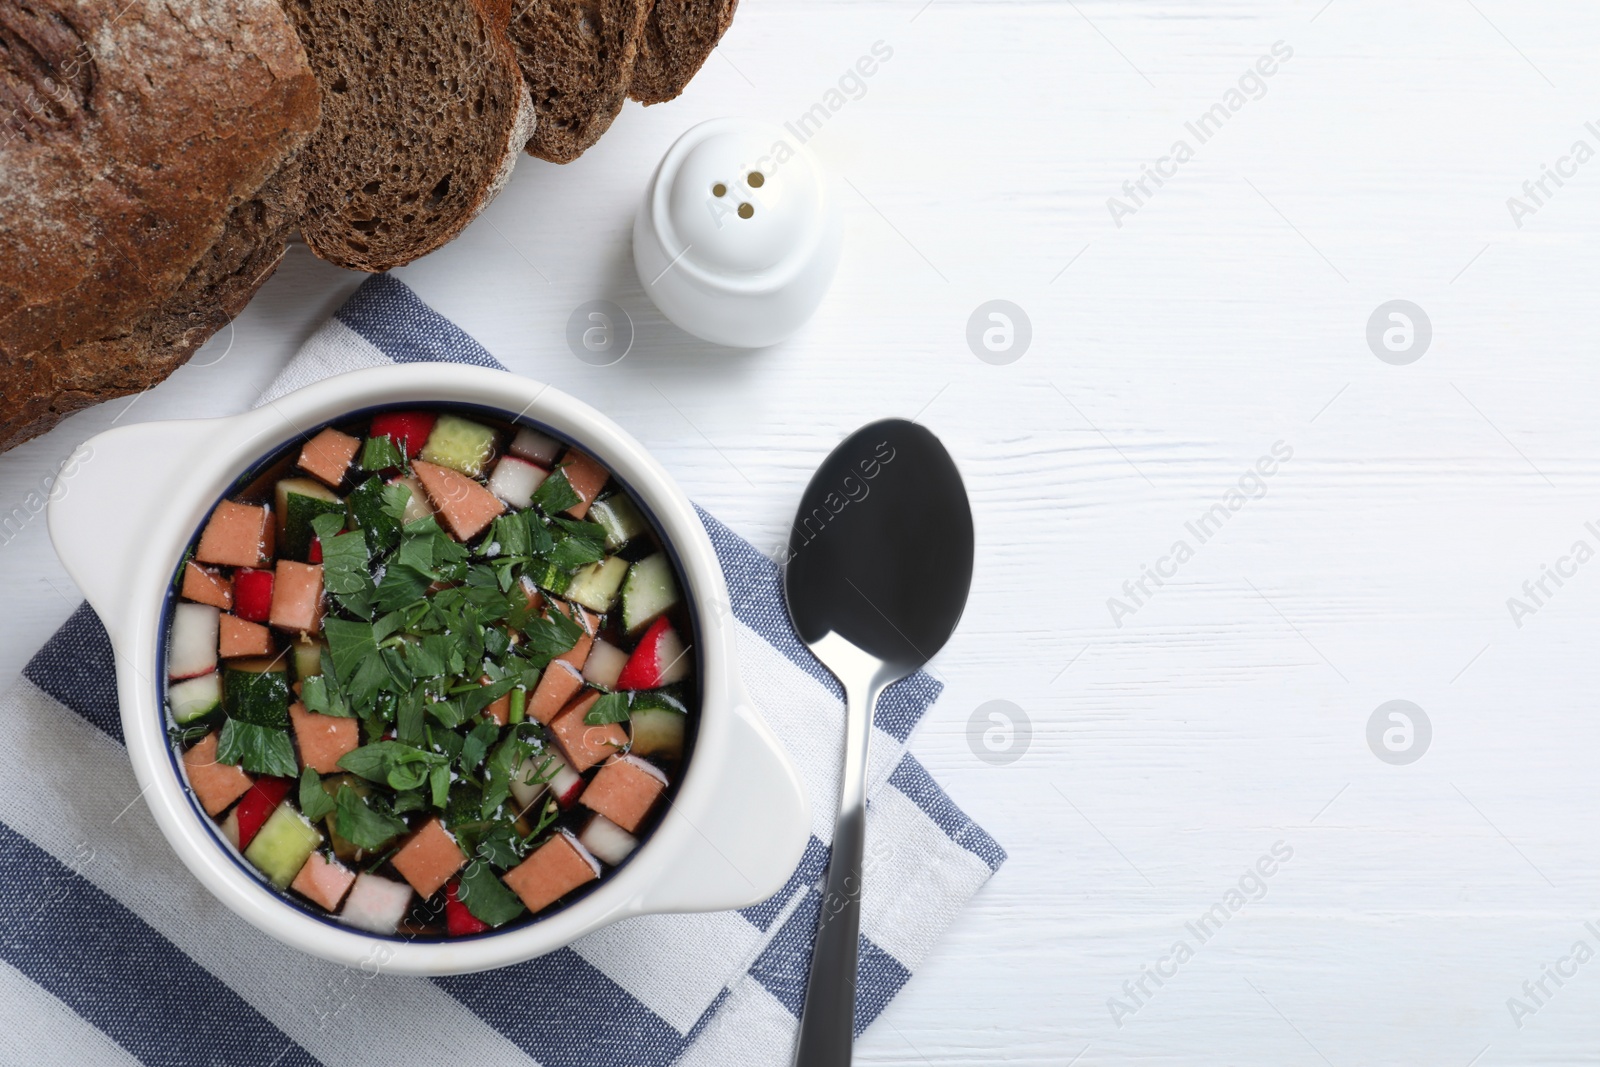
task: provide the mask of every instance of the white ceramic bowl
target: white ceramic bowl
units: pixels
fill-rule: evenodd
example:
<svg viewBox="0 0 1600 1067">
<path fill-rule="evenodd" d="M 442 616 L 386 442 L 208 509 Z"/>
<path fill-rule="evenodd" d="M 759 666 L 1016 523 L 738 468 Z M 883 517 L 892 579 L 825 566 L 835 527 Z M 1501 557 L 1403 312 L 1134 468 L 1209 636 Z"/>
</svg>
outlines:
<svg viewBox="0 0 1600 1067">
<path fill-rule="evenodd" d="M 704 122 L 690 129 L 669 149 L 652 178 L 635 221 L 633 243 L 635 265 L 646 292 L 669 319 L 688 332 L 722 345 L 751 348 L 773 345 L 796 331 L 815 312 L 832 280 L 842 249 L 842 214 L 826 174 L 807 149 L 783 128 L 752 120 L 725 118 Z"/>
<path fill-rule="evenodd" d="M 593 408 L 548 386 L 509 373 L 450 364 L 426 363 L 363 370 L 330 378 L 242 415 L 222 419 L 149 423 L 113 429 L 92 439 L 93 455 L 49 508 L 49 531 L 64 564 L 106 626 L 116 653 L 119 700 L 127 747 L 140 787 L 158 824 L 185 865 L 230 909 L 287 945 L 345 965 L 430 976 L 510 965 L 555 950 L 609 922 L 641 914 L 722 910 L 750 905 L 776 892 L 798 864 L 810 831 L 804 792 L 793 766 L 748 699 L 740 679 L 728 594 L 715 552 L 689 500 L 641 444 Z M 693 744 L 671 807 L 635 855 L 582 898 L 551 914 L 505 930 L 458 940 L 417 940 L 369 935 L 300 908 L 267 885 L 225 840 L 188 794 L 170 745 L 158 666 L 165 598 L 182 553 L 215 503 L 249 467 L 311 430 L 361 409 L 431 403 L 468 403 L 521 419 L 574 443 L 606 465 L 655 519 L 685 578 L 696 629 L 702 703 Z"/>
</svg>

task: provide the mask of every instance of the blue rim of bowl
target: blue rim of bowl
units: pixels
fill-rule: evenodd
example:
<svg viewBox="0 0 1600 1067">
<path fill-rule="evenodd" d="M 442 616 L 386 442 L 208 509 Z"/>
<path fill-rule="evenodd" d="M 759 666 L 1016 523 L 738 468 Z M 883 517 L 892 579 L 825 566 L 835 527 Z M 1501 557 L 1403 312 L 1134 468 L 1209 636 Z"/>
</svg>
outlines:
<svg viewBox="0 0 1600 1067">
<path fill-rule="evenodd" d="M 521 414 L 483 403 L 409 401 L 359 407 L 285 438 L 247 466 L 207 508 L 203 520 L 185 542 L 164 594 L 158 628 L 156 705 L 169 763 L 187 802 L 216 845 L 219 851 L 273 899 L 305 916 L 339 930 L 391 943 L 460 944 L 502 936 L 537 925 L 586 899 L 645 851 L 685 780 L 693 757 L 703 703 L 704 648 L 699 606 L 676 546 L 665 536 L 658 516 L 634 486 L 607 465 L 608 476 L 634 501 L 650 523 L 652 533 L 673 564 L 693 632 L 695 656 L 695 705 L 689 718 L 677 774 L 664 795 L 665 803 L 639 838 L 639 845 L 622 863 L 608 869 L 598 879 L 572 892 L 537 914 L 519 918 L 500 927 L 471 935 L 376 934 L 339 921 L 335 915 L 303 903 L 286 889 L 278 890 L 221 834 L 219 824 L 199 804 L 181 767 L 179 746 L 171 741 L 168 731 L 166 658 L 171 615 L 180 598 L 181 575 L 192 545 L 217 505 L 282 461 L 285 451 L 296 441 L 307 441 L 324 428 L 402 407 L 467 414 L 475 412 L 517 427 L 526 426 L 592 456 L 587 446 L 561 430 Z"/>
</svg>

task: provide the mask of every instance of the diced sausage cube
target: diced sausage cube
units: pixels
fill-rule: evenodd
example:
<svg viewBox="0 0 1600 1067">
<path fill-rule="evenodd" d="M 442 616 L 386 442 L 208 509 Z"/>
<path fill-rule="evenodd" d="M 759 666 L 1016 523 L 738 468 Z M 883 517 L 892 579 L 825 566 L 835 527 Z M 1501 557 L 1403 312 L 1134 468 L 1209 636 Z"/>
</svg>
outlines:
<svg viewBox="0 0 1600 1067">
<path fill-rule="evenodd" d="M 266 507 L 246 505 L 224 500 L 214 510 L 203 532 L 194 557 L 198 562 L 243 567 L 256 567 L 272 559 L 274 527 Z"/>
<path fill-rule="evenodd" d="M 360 440 L 330 427 L 323 430 L 304 445 L 297 464 L 300 468 L 332 487 L 337 487 L 342 481 L 360 445 Z"/>
<path fill-rule="evenodd" d="M 276 571 L 269 622 L 273 627 L 297 633 L 314 633 L 319 630 L 322 616 L 323 566 L 286 560 L 279 563 Z"/>
<path fill-rule="evenodd" d="M 558 601 L 552 601 L 553 606 L 564 615 L 578 622 L 583 631 L 572 648 L 557 658 L 569 664 L 576 670 L 582 672 L 595 640 L 594 636 L 598 627 L 598 617 L 588 611 L 580 605 Z"/>
<path fill-rule="evenodd" d="M 219 617 L 219 656 L 224 659 L 248 656 L 269 656 L 273 649 L 270 632 L 265 626 L 244 620 L 228 613 Z"/>
<path fill-rule="evenodd" d="M 336 911 L 345 894 L 355 882 L 356 874 L 336 861 L 325 858 L 321 853 L 313 852 L 294 879 L 290 887 L 330 912 Z"/>
<path fill-rule="evenodd" d="M 202 566 L 191 560 L 185 564 L 181 595 L 186 599 L 227 611 L 231 609 L 233 599 L 231 582 L 214 569 Z"/>
<path fill-rule="evenodd" d="M 581 498 L 580 502 L 567 510 L 567 514 L 579 519 L 584 517 L 609 478 L 609 472 L 594 459 L 576 450 L 569 450 L 563 460 L 561 466 L 572 488 Z"/>
<path fill-rule="evenodd" d="M 239 766 L 217 763 L 219 732 L 211 732 L 184 753 L 182 759 L 191 789 L 208 815 L 216 816 L 251 788 L 252 780 Z"/>
<path fill-rule="evenodd" d="M 413 470 L 425 489 L 434 507 L 443 518 L 445 524 L 458 540 L 467 541 L 481 533 L 506 508 L 501 501 L 475 480 L 455 470 L 419 460 L 413 464 Z"/>
<path fill-rule="evenodd" d="M 302 765 L 309 767 L 321 774 L 335 774 L 343 771 L 338 762 L 341 757 L 359 746 L 359 724 L 357 719 L 326 715 L 308 711 L 302 703 L 295 702 L 288 708 Z"/>
<path fill-rule="evenodd" d="M 667 779 L 663 773 L 645 760 L 629 755 L 605 764 L 595 775 L 580 798 L 581 803 L 631 833 L 635 832 L 666 789 Z"/>
<path fill-rule="evenodd" d="M 622 750 L 627 744 L 627 735 L 618 724 L 590 725 L 584 720 L 587 713 L 600 696 L 599 692 L 591 692 L 573 701 L 548 725 L 565 761 L 572 769 L 580 774 Z"/>
<path fill-rule="evenodd" d="M 571 835 L 564 831 L 554 836 L 519 865 L 504 875 L 503 882 L 516 893 L 530 912 L 537 913 L 576 888 L 599 877 L 600 865 Z"/>
<path fill-rule="evenodd" d="M 551 662 L 543 672 L 534 690 L 530 695 L 527 708 L 528 714 L 542 725 L 549 725 L 572 698 L 584 688 L 584 679 L 580 672 L 560 659 Z"/>
<path fill-rule="evenodd" d="M 431 819 L 396 853 L 391 862 L 395 868 L 422 898 L 430 898 L 468 861 L 454 838 L 445 830 L 439 819 Z"/>
</svg>

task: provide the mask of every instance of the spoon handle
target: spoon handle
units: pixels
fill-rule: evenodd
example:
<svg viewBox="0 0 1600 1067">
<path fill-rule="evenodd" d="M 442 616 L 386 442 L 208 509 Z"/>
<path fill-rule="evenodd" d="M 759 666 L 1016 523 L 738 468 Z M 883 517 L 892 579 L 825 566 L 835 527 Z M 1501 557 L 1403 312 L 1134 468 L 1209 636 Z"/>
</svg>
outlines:
<svg viewBox="0 0 1600 1067">
<path fill-rule="evenodd" d="M 852 1054 L 865 831 L 865 789 L 872 709 L 881 686 L 874 677 L 842 678 L 847 695 L 846 740 L 840 803 L 822 899 L 794 1065 L 798 1067 L 849 1067 Z"/>
</svg>

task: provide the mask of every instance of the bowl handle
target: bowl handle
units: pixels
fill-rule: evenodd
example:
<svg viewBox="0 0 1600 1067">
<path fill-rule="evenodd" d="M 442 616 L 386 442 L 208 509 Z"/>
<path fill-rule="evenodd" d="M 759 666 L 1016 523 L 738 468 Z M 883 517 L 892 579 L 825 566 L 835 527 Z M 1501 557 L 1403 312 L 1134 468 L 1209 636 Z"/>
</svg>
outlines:
<svg viewBox="0 0 1600 1067">
<path fill-rule="evenodd" d="M 185 459 L 215 433 L 220 420 L 177 420 L 128 425 L 96 435 L 78 448 L 52 488 L 46 518 L 52 542 L 67 571 L 115 639 L 130 598 L 130 585 L 149 541 L 129 532 L 150 529 L 170 503 L 179 479 L 185 475 Z"/>
<path fill-rule="evenodd" d="M 810 836 L 810 815 L 802 781 L 774 734 L 746 699 L 735 701 L 725 775 L 717 804 L 692 824 L 686 854 L 676 858 L 668 871 L 645 891 L 636 909 L 642 913 L 702 912 L 743 907 L 763 901 L 781 889 L 800 863 Z M 668 815 L 668 820 L 683 818 L 675 808 Z"/>
</svg>

